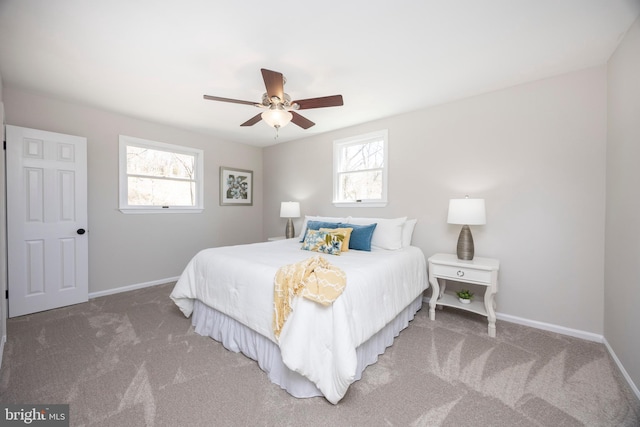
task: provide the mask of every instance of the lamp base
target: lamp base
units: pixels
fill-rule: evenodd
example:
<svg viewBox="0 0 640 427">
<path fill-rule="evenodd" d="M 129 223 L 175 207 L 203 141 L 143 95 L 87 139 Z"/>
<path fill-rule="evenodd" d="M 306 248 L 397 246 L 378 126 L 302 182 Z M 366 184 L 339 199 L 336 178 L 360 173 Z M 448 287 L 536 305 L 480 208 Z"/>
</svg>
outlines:
<svg viewBox="0 0 640 427">
<path fill-rule="evenodd" d="M 289 218 L 287 222 L 285 232 L 285 236 L 287 239 L 295 237 L 295 233 L 294 226 L 292 219 L 293 218 Z"/>
<path fill-rule="evenodd" d="M 474 244 L 472 235 L 470 229 L 468 225 L 464 225 L 461 230 L 457 244 L 457 255 L 458 259 L 463 260 L 473 260 L 474 256 Z"/>
</svg>

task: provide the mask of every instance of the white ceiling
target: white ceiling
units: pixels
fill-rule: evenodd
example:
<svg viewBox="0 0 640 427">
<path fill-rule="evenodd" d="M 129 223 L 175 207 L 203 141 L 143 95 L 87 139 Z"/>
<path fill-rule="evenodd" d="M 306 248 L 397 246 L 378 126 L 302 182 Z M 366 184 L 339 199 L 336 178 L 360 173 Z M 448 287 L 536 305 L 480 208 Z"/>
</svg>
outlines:
<svg viewBox="0 0 640 427">
<path fill-rule="evenodd" d="M 289 0 L 178 0 L 0 0 L 0 73 L 5 87 L 18 87 L 80 103 L 229 140 L 260 146 L 296 139 L 567 72 L 605 63 L 640 12 L 640 0 L 329 0 L 319 1 Z M 300 111 L 317 125 L 305 131 L 293 124 L 281 129 L 278 141 L 274 139 L 275 131 L 262 121 L 250 128 L 238 126 L 261 111 L 251 106 L 203 100 L 203 94 L 258 102 L 264 90 L 260 67 L 282 72 L 288 80 L 284 90 L 294 99 L 343 94 L 345 106 Z"/>
</svg>

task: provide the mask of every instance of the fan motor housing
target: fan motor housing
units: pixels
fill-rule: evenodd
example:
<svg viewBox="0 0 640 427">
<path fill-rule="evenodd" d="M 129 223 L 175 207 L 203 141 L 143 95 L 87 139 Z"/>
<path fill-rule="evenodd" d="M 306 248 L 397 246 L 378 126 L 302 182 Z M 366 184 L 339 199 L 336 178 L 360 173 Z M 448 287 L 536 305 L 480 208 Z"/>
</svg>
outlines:
<svg viewBox="0 0 640 427">
<path fill-rule="evenodd" d="M 273 102 L 274 104 L 274 99 L 278 99 L 277 97 L 269 98 L 268 94 L 265 92 L 262 96 L 262 102 L 261 102 L 265 107 L 269 107 Z M 291 97 L 286 93 L 284 93 L 284 100 L 279 100 L 278 104 L 279 103 L 281 104 L 285 107 L 290 107 L 291 105 Z"/>
</svg>

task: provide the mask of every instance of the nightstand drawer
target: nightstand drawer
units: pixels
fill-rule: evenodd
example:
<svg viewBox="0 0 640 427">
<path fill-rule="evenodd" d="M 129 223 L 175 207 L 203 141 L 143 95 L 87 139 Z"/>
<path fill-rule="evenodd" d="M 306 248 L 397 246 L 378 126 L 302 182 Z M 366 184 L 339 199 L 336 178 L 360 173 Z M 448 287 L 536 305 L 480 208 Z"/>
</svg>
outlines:
<svg viewBox="0 0 640 427">
<path fill-rule="evenodd" d="M 491 285 L 491 271 L 474 269 L 468 268 L 434 264 L 432 267 L 434 276 L 454 280 L 458 280 L 466 282 L 475 282 L 488 285 Z"/>
</svg>

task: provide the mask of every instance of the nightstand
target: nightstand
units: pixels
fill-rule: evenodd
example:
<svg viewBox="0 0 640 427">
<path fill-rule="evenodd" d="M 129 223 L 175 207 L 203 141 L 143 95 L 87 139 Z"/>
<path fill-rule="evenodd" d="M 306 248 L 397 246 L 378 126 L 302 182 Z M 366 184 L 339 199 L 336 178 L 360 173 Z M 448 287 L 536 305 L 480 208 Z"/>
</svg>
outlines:
<svg viewBox="0 0 640 427">
<path fill-rule="evenodd" d="M 455 254 L 435 254 L 428 259 L 429 271 L 429 282 L 432 287 L 432 296 L 429 303 L 429 316 L 431 320 L 435 320 L 435 309 L 437 305 L 454 307 L 476 313 L 488 318 L 488 333 L 490 337 L 496 337 L 495 295 L 498 290 L 498 281 L 499 261 L 495 259 L 476 257 L 471 261 L 459 260 Z M 478 285 L 473 288 L 485 287 L 484 297 L 482 301 L 478 298 L 473 300 L 468 304 L 461 303 L 453 291 L 446 292 L 446 280 Z M 438 279 L 444 279 L 441 286 Z"/>
<path fill-rule="evenodd" d="M 287 238 L 284 236 L 278 236 L 274 237 L 268 237 L 268 239 L 266 240 L 271 241 L 284 240 Z"/>
</svg>

